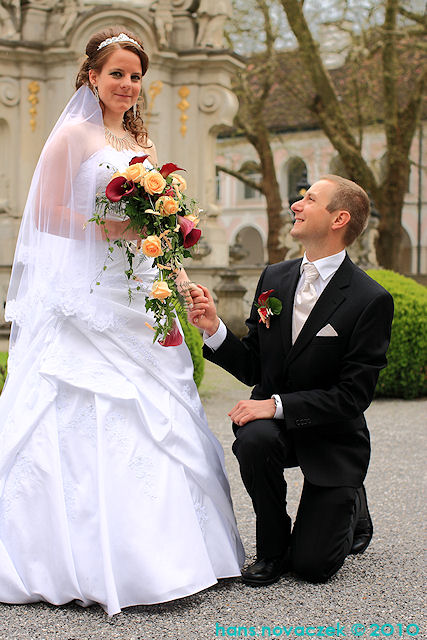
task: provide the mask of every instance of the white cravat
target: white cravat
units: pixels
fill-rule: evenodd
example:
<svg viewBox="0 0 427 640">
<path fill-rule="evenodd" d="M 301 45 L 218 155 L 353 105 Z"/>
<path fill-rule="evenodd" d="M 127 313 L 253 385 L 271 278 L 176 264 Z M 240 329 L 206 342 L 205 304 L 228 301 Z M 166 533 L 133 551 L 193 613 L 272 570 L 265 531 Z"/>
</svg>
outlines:
<svg viewBox="0 0 427 640">
<path fill-rule="evenodd" d="M 319 276 L 319 272 L 314 264 L 308 262 L 304 264 L 303 269 L 305 278 L 303 286 L 296 295 L 295 298 L 293 313 L 292 334 L 292 342 L 294 343 L 298 336 L 310 313 L 318 298 L 318 295 L 314 283 Z"/>
</svg>

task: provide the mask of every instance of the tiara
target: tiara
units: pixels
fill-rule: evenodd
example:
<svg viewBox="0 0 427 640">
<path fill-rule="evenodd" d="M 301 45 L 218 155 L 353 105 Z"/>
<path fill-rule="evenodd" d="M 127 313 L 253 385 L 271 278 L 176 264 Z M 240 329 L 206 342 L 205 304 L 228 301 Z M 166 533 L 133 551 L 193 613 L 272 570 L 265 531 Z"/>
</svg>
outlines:
<svg viewBox="0 0 427 640">
<path fill-rule="evenodd" d="M 120 33 L 118 36 L 114 36 L 107 39 L 101 42 L 97 49 L 98 50 L 99 50 L 108 45 L 113 43 L 120 42 L 130 42 L 135 45 L 139 48 L 141 48 L 141 45 L 133 39 L 128 36 L 124 33 Z"/>
</svg>

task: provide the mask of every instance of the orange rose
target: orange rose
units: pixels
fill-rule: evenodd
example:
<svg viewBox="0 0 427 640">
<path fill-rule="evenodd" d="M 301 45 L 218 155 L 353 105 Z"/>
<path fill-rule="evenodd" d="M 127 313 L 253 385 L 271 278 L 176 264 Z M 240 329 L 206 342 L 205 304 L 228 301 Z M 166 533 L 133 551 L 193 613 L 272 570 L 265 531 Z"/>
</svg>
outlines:
<svg viewBox="0 0 427 640">
<path fill-rule="evenodd" d="M 155 235 L 151 235 L 146 238 L 142 243 L 142 251 L 147 257 L 151 257 L 155 258 L 164 254 L 161 247 L 161 239 Z"/>
<path fill-rule="evenodd" d="M 157 201 L 155 206 L 156 210 L 164 216 L 172 215 L 177 213 L 179 206 L 175 199 L 169 196 L 161 196 Z"/>
<path fill-rule="evenodd" d="M 172 184 L 177 186 L 180 192 L 186 191 L 187 185 L 185 178 L 180 175 L 176 173 L 172 173 L 168 175 L 173 178 L 172 179 Z"/>
<path fill-rule="evenodd" d="M 131 180 L 136 183 L 140 183 L 143 179 L 147 171 L 142 163 L 136 163 L 126 168 L 127 169 L 121 174 L 129 180 Z"/>
<path fill-rule="evenodd" d="M 160 173 L 156 171 L 148 171 L 144 176 L 143 181 L 143 185 L 146 191 L 151 195 L 158 194 L 162 193 L 166 185 L 166 181 Z"/>
<path fill-rule="evenodd" d="M 163 300 L 170 296 L 172 292 L 169 288 L 167 282 L 160 280 L 156 280 L 153 284 L 151 293 L 152 297 L 158 299 Z"/>
</svg>

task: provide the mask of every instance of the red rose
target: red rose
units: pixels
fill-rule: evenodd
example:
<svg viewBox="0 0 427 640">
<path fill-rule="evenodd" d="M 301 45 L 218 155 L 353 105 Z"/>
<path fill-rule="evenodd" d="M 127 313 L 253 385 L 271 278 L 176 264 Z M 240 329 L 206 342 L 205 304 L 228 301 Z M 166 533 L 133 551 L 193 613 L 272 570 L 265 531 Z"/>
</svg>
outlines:
<svg viewBox="0 0 427 640">
<path fill-rule="evenodd" d="M 160 341 L 159 339 L 159 344 L 166 347 L 169 346 L 179 346 L 183 340 L 181 332 L 179 330 L 178 326 L 174 319 L 173 326 L 171 330 L 167 335 L 164 340 Z"/>
<path fill-rule="evenodd" d="M 185 170 L 183 169 L 178 167 L 176 164 L 172 163 L 165 163 L 160 170 L 161 175 L 165 178 L 171 173 L 177 170 Z"/>
<path fill-rule="evenodd" d="M 135 185 L 133 181 L 129 180 L 122 176 L 119 176 L 110 181 L 106 188 L 106 195 L 109 200 L 113 202 L 119 202 L 123 196 L 131 195 L 135 190 Z"/>
<path fill-rule="evenodd" d="M 178 215 L 178 221 L 183 238 L 183 244 L 184 248 L 189 248 L 195 245 L 199 240 L 201 236 L 201 230 L 196 228 L 195 227 L 194 223 L 187 218 Z"/>
<path fill-rule="evenodd" d="M 146 155 L 133 157 L 130 161 L 129 164 L 129 166 L 139 163 L 143 163 L 145 159 L 149 157 L 147 153 Z"/>
</svg>

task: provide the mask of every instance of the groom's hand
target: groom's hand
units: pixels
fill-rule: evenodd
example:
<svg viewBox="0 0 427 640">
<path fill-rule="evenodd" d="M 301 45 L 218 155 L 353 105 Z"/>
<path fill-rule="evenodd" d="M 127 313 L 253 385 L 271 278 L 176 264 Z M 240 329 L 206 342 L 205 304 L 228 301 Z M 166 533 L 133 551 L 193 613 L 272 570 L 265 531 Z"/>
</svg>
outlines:
<svg viewBox="0 0 427 640">
<path fill-rule="evenodd" d="M 206 332 L 209 336 L 214 334 L 218 330 L 219 324 L 219 318 L 217 315 L 215 304 L 209 290 L 202 285 L 198 284 L 196 289 L 190 292 L 192 297 L 193 307 L 188 314 L 188 319 L 190 323 Z"/>
<path fill-rule="evenodd" d="M 234 423 L 239 426 L 243 426 L 248 422 L 259 419 L 269 419 L 273 418 L 276 411 L 276 407 L 274 399 L 256 400 L 250 399 L 252 400 L 243 400 L 238 402 L 237 404 L 228 414 Z"/>
</svg>

